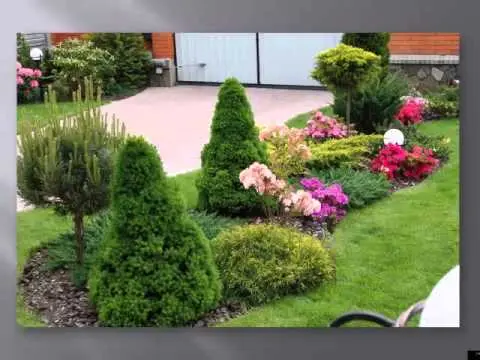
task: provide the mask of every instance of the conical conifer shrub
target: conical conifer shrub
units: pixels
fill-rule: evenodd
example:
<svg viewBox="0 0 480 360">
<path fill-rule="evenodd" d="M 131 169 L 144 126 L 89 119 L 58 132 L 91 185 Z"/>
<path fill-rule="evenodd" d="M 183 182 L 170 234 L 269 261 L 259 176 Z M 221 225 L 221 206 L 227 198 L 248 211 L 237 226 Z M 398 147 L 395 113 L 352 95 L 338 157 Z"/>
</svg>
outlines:
<svg viewBox="0 0 480 360">
<path fill-rule="evenodd" d="M 261 197 L 252 190 L 245 190 L 239 179 L 240 172 L 255 162 L 267 163 L 267 154 L 265 146 L 259 139 L 259 133 L 255 125 L 253 113 L 243 87 L 235 78 L 228 78 L 220 89 L 211 128 L 210 142 L 204 148 L 201 155 L 202 163 L 202 172 L 197 184 L 199 192 L 199 206 L 202 210 L 227 215 L 244 216 L 261 213 L 262 209 Z"/>
<path fill-rule="evenodd" d="M 181 326 L 199 318 L 202 314 L 215 307 L 220 297 L 220 281 L 216 270 L 208 241 L 198 226 L 189 218 L 179 193 L 167 179 L 156 149 L 141 138 L 129 138 L 120 152 L 114 175 L 112 194 L 111 225 L 90 276 L 89 285 L 91 298 L 98 311 L 100 321 L 106 326 L 122 327 Z"/>
</svg>

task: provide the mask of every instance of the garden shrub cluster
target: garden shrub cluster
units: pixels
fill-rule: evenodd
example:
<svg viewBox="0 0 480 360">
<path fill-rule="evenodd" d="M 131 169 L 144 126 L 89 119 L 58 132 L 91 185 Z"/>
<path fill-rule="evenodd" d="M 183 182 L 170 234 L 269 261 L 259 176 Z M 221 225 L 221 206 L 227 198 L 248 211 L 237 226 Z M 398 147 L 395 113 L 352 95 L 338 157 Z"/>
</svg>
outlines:
<svg viewBox="0 0 480 360">
<path fill-rule="evenodd" d="M 385 53 L 380 43 L 374 54 L 344 44 L 319 56 L 312 76 L 332 87 L 335 97 L 335 108 L 344 109 L 345 117 L 314 112 L 303 128 L 291 129 L 284 125 L 258 130 L 243 86 L 234 78 L 227 79 L 220 89 L 211 127 L 211 136 L 201 155 L 202 167 L 195 184 L 198 190 L 198 209 L 187 210 L 176 182 L 167 178 L 155 147 L 138 137 L 127 138 L 119 125 L 108 132 L 100 119 L 102 114 L 91 104 L 88 113 L 77 111 L 78 121 L 61 125 L 55 104 L 55 92 L 46 94 L 52 119 L 48 130 L 29 127 L 22 130 L 18 174 L 20 195 L 35 204 L 55 207 L 59 213 L 74 215 L 74 229 L 48 244 L 48 268 L 71 270 L 76 285 L 87 289 L 102 326 L 183 326 L 191 324 L 216 307 L 233 301 L 256 306 L 316 288 L 335 278 L 334 250 L 319 235 L 311 236 L 293 227 L 290 220 L 319 225 L 331 234 L 348 211 L 365 207 L 390 194 L 399 181 L 421 181 L 433 172 L 449 155 L 448 139 L 423 135 L 417 128 L 430 108 L 430 102 L 418 96 L 409 96 L 399 76 L 376 72 L 378 63 Z M 139 36 L 104 35 L 77 42 L 84 50 L 95 42 L 99 59 L 86 59 L 95 66 L 111 56 L 108 47 L 138 55 L 131 68 L 149 68 L 140 48 Z M 405 145 L 384 144 L 383 130 L 396 127 L 405 134 Z M 123 87 L 141 86 L 145 78 L 125 75 Z M 87 80 L 85 100 L 77 94 L 76 101 L 86 101 L 94 96 L 94 84 Z M 352 42 L 375 50 L 364 38 L 350 36 Z M 102 71 L 94 70 L 94 80 L 102 78 Z M 131 50 L 119 48 L 130 41 Z M 77 71 L 93 72 L 81 66 Z"/>
<path fill-rule="evenodd" d="M 459 86 L 444 86 L 437 91 L 431 92 L 426 95 L 429 104 L 427 112 L 427 117 L 431 118 L 454 117 L 458 117 L 460 111 L 459 107 L 460 101 L 460 90 Z"/>
<path fill-rule="evenodd" d="M 236 227 L 228 231 L 222 232 L 212 243 L 216 263 L 223 283 L 224 297 L 231 300 L 245 302 L 250 305 L 259 305 L 272 301 L 289 294 L 297 294 L 319 286 L 324 282 L 333 279 L 335 271 L 335 266 L 329 253 L 319 240 L 292 229 L 273 225 L 250 225 L 241 227 Z"/>
<path fill-rule="evenodd" d="M 95 85 L 100 87 L 107 96 L 128 95 L 149 85 L 149 77 L 154 69 L 153 59 L 149 51 L 145 49 L 144 37 L 142 33 L 93 33 L 79 38 L 69 38 L 51 48 L 43 49 L 44 54 L 39 67 L 44 76 L 34 78 L 39 82 L 34 91 L 28 91 L 25 97 L 25 86 L 21 89 L 19 103 L 38 102 L 42 99 L 42 89 L 46 89 L 47 85 L 52 85 L 60 101 L 69 101 L 72 91 L 76 91 L 86 77 L 91 78 Z M 19 33 L 17 37 L 17 60 L 25 69 L 35 69 L 39 64 L 30 58 L 30 48 L 23 35 Z M 21 81 L 17 78 L 17 84 Z"/>
<path fill-rule="evenodd" d="M 193 321 L 216 306 L 221 294 L 221 286 L 208 241 L 202 231 L 188 216 L 179 193 L 168 182 L 156 149 L 141 138 L 129 138 L 120 152 L 115 171 L 113 182 L 112 215 L 111 226 L 94 265 L 89 280 L 89 288 L 92 301 L 98 310 L 99 318 L 103 325 L 117 327 L 140 326 L 181 326 Z"/>
</svg>

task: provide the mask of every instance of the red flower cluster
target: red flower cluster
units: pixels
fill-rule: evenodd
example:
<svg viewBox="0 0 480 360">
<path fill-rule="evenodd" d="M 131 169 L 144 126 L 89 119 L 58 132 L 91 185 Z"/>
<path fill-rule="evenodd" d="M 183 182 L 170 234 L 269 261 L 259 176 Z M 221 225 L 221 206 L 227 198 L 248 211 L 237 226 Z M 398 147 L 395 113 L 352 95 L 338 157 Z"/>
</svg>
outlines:
<svg viewBox="0 0 480 360">
<path fill-rule="evenodd" d="M 400 146 L 393 144 L 387 144 L 380 152 L 375 159 L 372 160 L 371 167 L 372 171 L 377 172 L 382 172 L 387 176 L 389 180 L 400 179 L 412 179 L 418 181 L 432 173 L 439 163 L 439 160 L 435 158 L 432 150 L 416 146 L 409 152 Z"/>
<path fill-rule="evenodd" d="M 425 104 L 422 102 L 415 99 L 407 99 L 402 106 L 395 118 L 400 121 L 405 126 L 411 125 L 419 123 L 423 120 L 423 115 L 425 108 Z"/>
</svg>

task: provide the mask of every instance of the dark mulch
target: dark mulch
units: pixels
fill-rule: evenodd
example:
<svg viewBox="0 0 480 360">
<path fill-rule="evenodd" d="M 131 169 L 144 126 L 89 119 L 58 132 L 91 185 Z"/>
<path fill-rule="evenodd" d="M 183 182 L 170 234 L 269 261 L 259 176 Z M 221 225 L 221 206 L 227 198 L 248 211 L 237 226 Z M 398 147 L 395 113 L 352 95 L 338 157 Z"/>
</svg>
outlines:
<svg viewBox="0 0 480 360">
<path fill-rule="evenodd" d="M 63 270 L 50 271 L 45 268 L 47 260 L 47 251 L 43 249 L 32 255 L 26 263 L 19 285 L 27 307 L 34 312 L 40 315 L 43 322 L 49 327 L 101 327 L 95 309 L 89 304 L 88 293 L 84 290 L 78 289 L 72 282 L 70 272 Z M 189 327 L 207 327 L 217 323 L 225 322 L 246 312 L 246 308 L 240 304 L 230 303 L 219 307 L 203 316 L 200 320 L 190 323 Z"/>
</svg>

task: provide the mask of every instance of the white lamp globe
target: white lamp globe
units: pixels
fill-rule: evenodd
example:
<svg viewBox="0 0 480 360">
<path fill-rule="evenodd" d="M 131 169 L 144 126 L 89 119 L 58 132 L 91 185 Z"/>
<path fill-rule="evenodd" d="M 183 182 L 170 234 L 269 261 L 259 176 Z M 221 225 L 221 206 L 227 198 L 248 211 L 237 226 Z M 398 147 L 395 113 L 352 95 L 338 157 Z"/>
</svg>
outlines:
<svg viewBox="0 0 480 360">
<path fill-rule="evenodd" d="M 384 135 L 384 144 L 386 145 L 391 144 L 400 145 L 400 146 L 404 144 L 404 136 L 402 132 L 400 130 L 396 129 L 389 129 Z"/>
<path fill-rule="evenodd" d="M 37 61 L 41 60 L 43 56 L 43 51 L 39 48 L 32 48 L 30 51 L 30 56 L 32 60 Z"/>
</svg>

